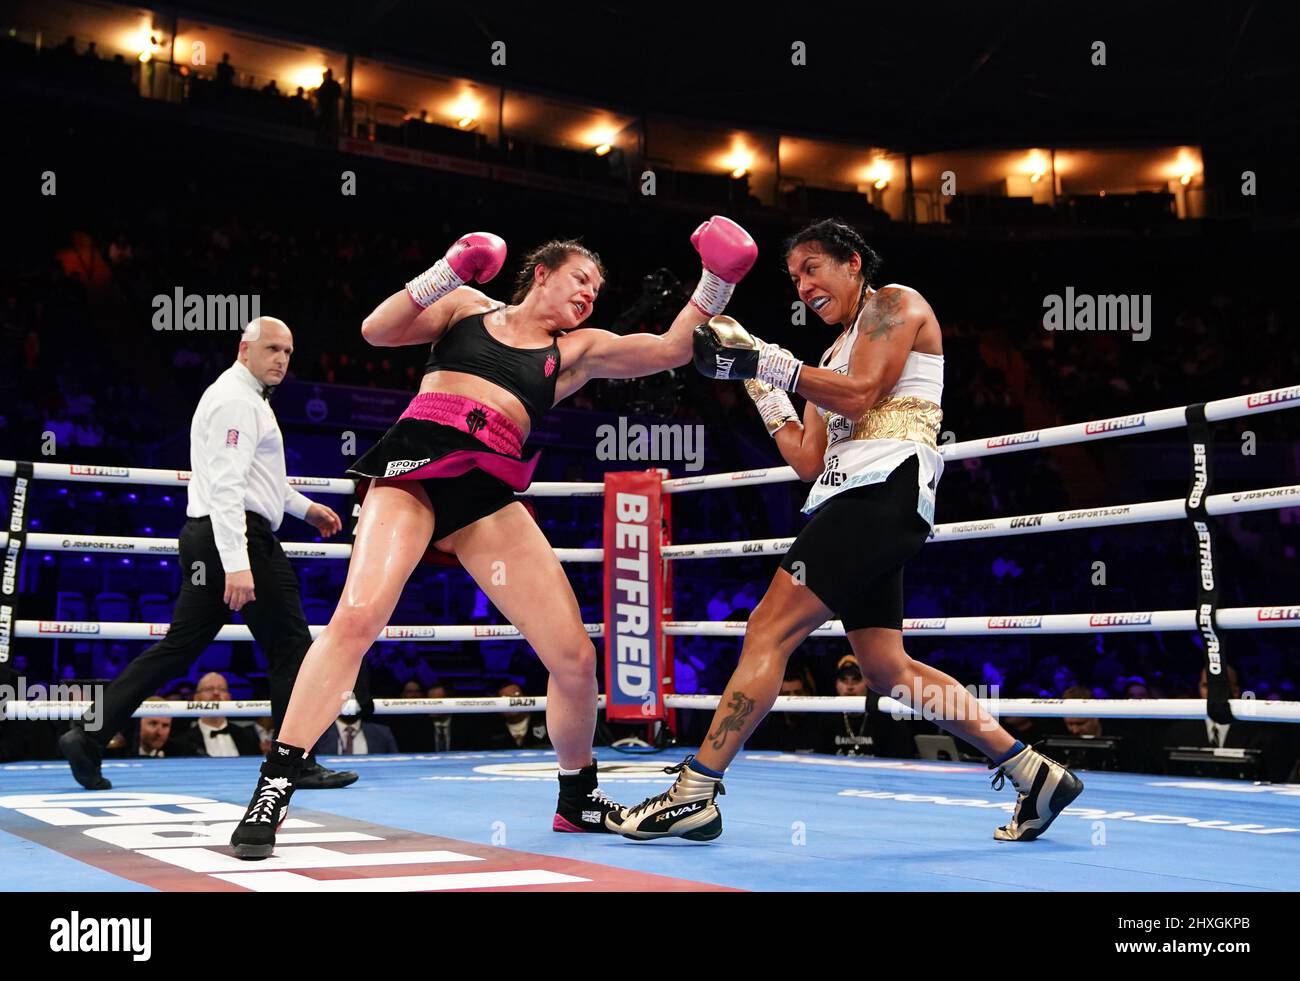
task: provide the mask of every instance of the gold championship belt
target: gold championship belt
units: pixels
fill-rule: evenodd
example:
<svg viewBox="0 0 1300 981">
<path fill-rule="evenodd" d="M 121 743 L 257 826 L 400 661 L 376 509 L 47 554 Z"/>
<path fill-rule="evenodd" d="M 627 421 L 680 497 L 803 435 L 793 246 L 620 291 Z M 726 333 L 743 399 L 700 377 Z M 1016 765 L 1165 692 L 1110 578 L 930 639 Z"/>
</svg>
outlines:
<svg viewBox="0 0 1300 981">
<path fill-rule="evenodd" d="M 913 396 L 891 396 L 866 412 L 854 425 L 849 439 L 857 440 L 880 439 L 890 439 L 914 441 L 936 449 L 942 418 L 942 408 L 929 400 Z"/>
</svg>

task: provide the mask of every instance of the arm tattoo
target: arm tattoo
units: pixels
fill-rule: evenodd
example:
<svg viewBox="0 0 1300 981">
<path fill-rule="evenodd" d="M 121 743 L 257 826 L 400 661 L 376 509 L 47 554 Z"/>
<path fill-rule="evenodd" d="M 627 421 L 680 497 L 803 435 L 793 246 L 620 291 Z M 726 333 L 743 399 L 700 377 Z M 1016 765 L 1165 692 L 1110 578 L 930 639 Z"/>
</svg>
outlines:
<svg viewBox="0 0 1300 981">
<path fill-rule="evenodd" d="M 874 294 L 869 303 L 869 308 L 866 314 L 863 332 L 871 342 L 882 337 L 888 341 L 893 330 L 903 324 L 905 318 L 901 315 L 902 298 L 901 291 L 887 290 Z"/>
<path fill-rule="evenodd" d="M 729 704 L 730 713 L 721 720 L 714 732 L 710 734 L 712 749 L 722 749 L 729 733 L 734 732 L 738 733 L 742 732 L 745 724 L 755 707 L 755 702 L 741 691 L 735 691 Z"/>
</svg>

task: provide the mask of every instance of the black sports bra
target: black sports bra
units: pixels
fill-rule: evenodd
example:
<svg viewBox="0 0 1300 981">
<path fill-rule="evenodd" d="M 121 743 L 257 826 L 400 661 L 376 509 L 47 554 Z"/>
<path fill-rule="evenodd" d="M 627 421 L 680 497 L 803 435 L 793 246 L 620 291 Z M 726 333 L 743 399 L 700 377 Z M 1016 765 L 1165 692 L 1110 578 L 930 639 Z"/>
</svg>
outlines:
<svg viewBox="0 0 1300 981">
<path fill-rule="evenodd" d="M 524 406 L 534 427 L 554 404 L 557 377 L 560 369 L 560 353 L 556 339 L 549 348 L 523 349 L 504 344 L 490 334 L 484 324 L 485 314 L 473 314 L 452 325 L 432 346 L 424 374 L 437 370 L 457 371 L 483 378 L 513 393 Z"/>
</svg>

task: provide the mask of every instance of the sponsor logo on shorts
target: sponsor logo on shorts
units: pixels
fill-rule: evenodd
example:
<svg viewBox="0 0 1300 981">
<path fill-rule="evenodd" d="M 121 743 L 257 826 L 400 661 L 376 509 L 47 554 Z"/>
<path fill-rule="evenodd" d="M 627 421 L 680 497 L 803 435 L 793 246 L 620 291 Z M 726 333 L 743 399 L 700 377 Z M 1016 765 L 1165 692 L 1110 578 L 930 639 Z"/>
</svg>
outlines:
<svg viewBox="0 0 1300 981">
<path fill-rule="evenodd" d="M 1145 414 L 1140 414 L 1090 422 L 1085 425 L 1085 433 L 1090 435 L 1144 427 L 1146 418 Z"/>
<path fill-rule="evenodd" d="M 1044 515 L 1036 515 L 1014 518 L 1010 521 L 1009 528 L 1035 527 L 1041 527 L 1044 519 Z"/>
<path fill-rule="evenodd" d="M 1293 401 L 1300 399 L 1300 385 L 1269 392 L 1255 394 L 1248 397 L 1246 403 L 1248 408 L 1253 408 Z"/>
<path fill-rule="evenodd" d="M 38 626 L 38 633 L 43 634 L 98 634 L 100 630 L 100 624 L 93 622 L 61 622 L 39 621 Z"/>
<path fill-rule="evenodd" d="M 1150 624 L 1152 620 L 1152 613 L 1117 613 L 1095 614 L 1090 616 L 1089 625 L 1096 627 L 1131 625 Z"/>
<path fill-rule="evenodd" d="M 1300 620 L 1300 606 L 1288 606 L 1286 607 L 1270 607 L 1260 608 L 1257 614 L 1257 622 L 1272 622 L 1292 620 Z"/>
<path fill-rule="evenodd" d="M 424 458 L 419 460 L 397 460 L 388 462 L 386 466 L 384 477 L 389 478 L 413 471 L 430 462 L 430 458 Z"/>
<path fill-rule="evenodd" d="M 992 617 L 987 619 L 987 628 L 991 630 L 1004 629 L 1037 629 L 1041 627 L 1042 618 L 1038 616 L 1014 616 L 1010 617 Z"/>
<path fill-rule="evenodd" d="M 1031 431 L 1023 433 L 1014 434 L 990 438 L 986 441 L 986 448 L 995 448 L 1004 446 L 1035 443 L 1039 441 L 1040 431 Z"/>
</svg>

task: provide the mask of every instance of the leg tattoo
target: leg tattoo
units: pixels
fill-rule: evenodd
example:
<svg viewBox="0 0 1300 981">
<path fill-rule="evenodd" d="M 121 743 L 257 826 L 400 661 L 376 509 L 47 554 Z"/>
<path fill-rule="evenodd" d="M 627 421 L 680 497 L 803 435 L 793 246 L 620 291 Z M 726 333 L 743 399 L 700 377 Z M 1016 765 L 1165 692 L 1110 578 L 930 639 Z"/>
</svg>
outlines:
<svg viewBox="0 0 1300 981">
<path fill-rule="evenodd" d="M 712 749 L 721 750 L 729 733 L 742 731 L 747 720 L 754 710 L 755 704 L 753 700 L 739 691 L 735 691 L 729 705 L 730 713 L 722 719 L 714 733 L 710 734 L 712 741 Z"/>
</svg>

